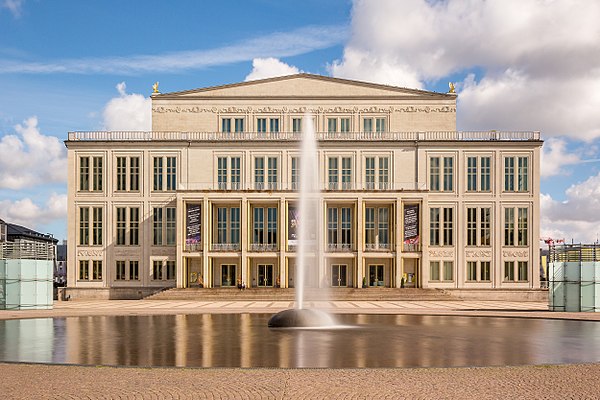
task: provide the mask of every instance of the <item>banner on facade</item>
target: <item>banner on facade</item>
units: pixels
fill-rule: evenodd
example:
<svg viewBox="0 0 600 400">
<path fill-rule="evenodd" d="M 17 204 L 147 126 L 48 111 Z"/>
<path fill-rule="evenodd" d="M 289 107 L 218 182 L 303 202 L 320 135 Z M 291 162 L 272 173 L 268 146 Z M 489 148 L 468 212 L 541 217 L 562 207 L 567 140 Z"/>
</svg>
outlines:
<svg viewBox="0 0 600 400">
<path fill-rule="evenodd" d="M 288 245 L 293 246 L 298 246 L 298 238 L 299 230 L 298 232 L 299 215 L 299 211 L 297 207 L 293 206 L 288 206 Z"/>
<path fill-rule="evenodd" d="M 404 205 L 404 244 L 419 244 L 419 205 L 418 204 L 414 205 Z"/>
<path fill-rule="evenodd" d="M 189 245 L 199 244 L 201 239 L 200 224 L 200 204 L 187 204 L 186 215 L 186 244 Z"/>
</svg>

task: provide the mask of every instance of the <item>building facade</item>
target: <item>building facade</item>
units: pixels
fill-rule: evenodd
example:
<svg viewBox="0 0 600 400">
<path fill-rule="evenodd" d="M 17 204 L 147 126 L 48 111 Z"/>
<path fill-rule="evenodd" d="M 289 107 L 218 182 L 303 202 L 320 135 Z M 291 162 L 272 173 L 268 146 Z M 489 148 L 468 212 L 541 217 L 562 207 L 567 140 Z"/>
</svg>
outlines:
<svg viewBox="0 0 600 400">
<path fill-rule="evenodd" d="M 473 289 L 533 289 L 539 287 L 539 173 L 541 142 L 539 132 L 456 132 L 456 93 L 445 94 L 304 74 L 281 77 L 152 96 L 152 132 L 71 132 L 67 141 L 69 170 L 68 197 L 68 285 L 74 289 L 147 290 L 165 287 L 235 287 L 240 280 L 248 287 L 293 287 L 297 245 L 296 228 L 303 218 L 314 219 L 316 251 L 311 255 L 310 287 L 407 287 Z M 298 216 L 298 193 L 301 134 L 311 118 L 317 141 L 321 192 L 319 216 Z"/>
</svg>

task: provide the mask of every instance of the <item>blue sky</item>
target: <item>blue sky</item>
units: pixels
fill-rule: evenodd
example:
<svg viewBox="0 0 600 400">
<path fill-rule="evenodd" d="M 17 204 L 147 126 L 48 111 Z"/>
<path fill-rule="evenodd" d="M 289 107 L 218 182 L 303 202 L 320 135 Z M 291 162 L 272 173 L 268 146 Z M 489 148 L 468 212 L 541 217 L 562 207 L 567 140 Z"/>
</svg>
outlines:
<svg viewBox="0 0 600 400">
<path fill-rule="evenodd" d="M 299 71 L 446 92 L 448 81 L 456 82 L 458 94 L 458 130 L 541 130 L 545 143 L 542 170 L 542 236 L 588 241 L 597 240 L 600 188 L 600 112 L 600 4 L 584 1 L 507 0 L 500 2 L 479 1 L 371 0 L 292 1 L 266 0 L 232 1 L 150 1 L 0 0 L 0 218 L 27 225 L 62 239 L 66 236 L 66 182 L 64 139 L 72 130 L 132 129 L 131 117 L 140 113 L 154 81 L 159 81 L 162 93 Z M 127 108 L 122 115 L 111 113 L 117 106 Z"/>
</svg>

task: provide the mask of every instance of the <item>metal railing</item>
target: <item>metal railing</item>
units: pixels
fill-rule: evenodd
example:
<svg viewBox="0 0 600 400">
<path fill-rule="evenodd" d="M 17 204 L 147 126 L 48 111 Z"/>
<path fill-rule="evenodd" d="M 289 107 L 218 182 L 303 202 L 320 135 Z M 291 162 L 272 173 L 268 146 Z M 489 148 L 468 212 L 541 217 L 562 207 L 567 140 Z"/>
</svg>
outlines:
<svg viewBox="0 0 600 400">
<path fill-rule="evenodd" d="M 4 242 L 0 244 L 0 259 L 4 259 L 8 260 L 15 259 L 52 260 L 55 258 L 54 244 L 27 242 Z"/>
<path fill-rule="evenodd" d="M 221 132 L 192 132 L 170 131 L 77 131 L 68 133 L 68 141 L 301 141 L 302 132 L 237 132 L 233 133 Z M 457 141 L 511 141 L 540 140 L 540 131 L 495 131 L 434 131 L 412 132 L 315 132 L 315 138 L 320 141 L 438 141 L 442 140 Z"/>
<path fill-rule="evenodd" d="M 250 251 L 263 252 L 269 251 L 270 252 L 277 251 L 277 244 L 263 244 L 253 243 L 251 244 L 250 245 Z"/>
<path fill-rule="evenodd" d="M 240 249 L 240 244 L 238 243 L 213 243 L 215 244 L 211 244 L 211 251 L 239 251 Z"/>
<path fill-rule="evenodd" d="M 225 182 L 182 182 L 178 184 L 180 190 L 236 191 L 240 190 L 251 191 L 298 191 L 298 184 L 290 182 L 267 183 L 253 182 L 237 182 L 233 183 Z M 427 190 L 426 182 L 412 182 L 390 182 L 373 184 L 369 182 L 345 182 L 341 184 L 332 184 L 328 182 L 320 182 L 319 185 L 320 190 L 328 192 L 363 191 L 381 192 L 394 191 L 417 190 Z"/>
<path fill-rule="evenodd" d="M 366 243 L 365 246 L 365 250 L 370 251 L 390 251 L 392 246 L 388 243 Z"/>
</svg>

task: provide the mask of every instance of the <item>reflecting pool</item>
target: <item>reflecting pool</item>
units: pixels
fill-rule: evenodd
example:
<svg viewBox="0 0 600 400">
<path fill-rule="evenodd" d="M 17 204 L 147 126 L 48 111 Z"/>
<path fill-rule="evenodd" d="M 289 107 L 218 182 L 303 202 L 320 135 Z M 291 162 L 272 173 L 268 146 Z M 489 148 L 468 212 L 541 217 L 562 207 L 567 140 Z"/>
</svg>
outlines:
<svg viewBox="0 0 600 400">
<path fill-rule="evenodd" d="M 338 315 L 342 327 L 334 329 L 269 329 L 266 324 L 272 314 L 202 314 L 197 315 L 125 316 L 101 316 L 15 320 L 0 320 L 0 361 L 135 366 L 228 367 L 327 367 L 331 368 L 488 366 L 590 362 L 600 362 L 600 324 L 596 322 L 475 317 L 391 315 Z"/>
</svg>

